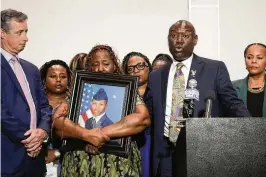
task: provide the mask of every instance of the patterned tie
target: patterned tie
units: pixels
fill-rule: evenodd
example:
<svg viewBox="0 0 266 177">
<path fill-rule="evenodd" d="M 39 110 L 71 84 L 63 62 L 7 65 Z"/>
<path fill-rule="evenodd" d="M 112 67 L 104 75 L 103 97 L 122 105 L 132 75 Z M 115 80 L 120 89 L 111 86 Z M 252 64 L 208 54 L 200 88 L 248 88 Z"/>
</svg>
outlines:
<svg viewBox="0 0 266 177">
<path fill-rule="evenodd" d="M 25 96 L 30 109 L 31 119 L 30 124 L 30 128 L 32 129 L 36 128 L 36 112 L 35 105 L 32 98 L 29 87 L 25 78 L 24 75 L 22 68 L 20 65 L 19 60 L 18 62 L 17 58 L 12 58 L 11 60 L 13 63 L 14 68 L 14 72 L 19 82 Z"/>
<path fill-rule="evenodd" d="M 181 69 L 184 65 L 183 63 L 178 63 L 177 66 L 176 72 L 174 78 L 172 93 L 172 105 L 170 122 L 169 133 L 169 140 L 175 145 L 176 142 L 180 131 L 180 129 L 178 126 L 180 122 L 176 119 L 182 119 L 183 117 L 183 108 L 185 92 L 185 80 L 184 75 Z"/>
</svg>

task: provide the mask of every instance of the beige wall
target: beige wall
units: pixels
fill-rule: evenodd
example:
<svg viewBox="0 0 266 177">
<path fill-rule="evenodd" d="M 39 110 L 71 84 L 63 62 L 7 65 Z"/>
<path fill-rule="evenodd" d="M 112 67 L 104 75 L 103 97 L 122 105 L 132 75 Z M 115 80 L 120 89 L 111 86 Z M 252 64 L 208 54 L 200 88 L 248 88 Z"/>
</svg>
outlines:
<svg viewBox="0 0 266 177">
<path fill-rule="evenodd" d="M 88 52 L 95 44 L 109 44 L 115 49 L 121 59 L 128 53 L 135 50 L 144 53 L 152 60 L 158 53 L 163 52 L 168 53 L 167 38 L 168 28 L 176 21 L 182 19 L 188 19 L 188 4 L 186 0 L 168 0 L 164 1 L 160 0 L 80 0 L 47 0 L 43 1 L 39 0 L 2 0 L 2 4 L 1 9 L 12 8 L 25 12 L 29 18 L 28 22 L 29 30 L 29 41 L 27 47 L 20 55 L 40 67 L 46 61 L 57 58 L 64 60 L 68 63 L 75 54 L 81 52 Z"/>
<path fill-rule="evenodd" d="M 265 9 L 266 5 L 266 0 L 164 0 L 101 0 L 97 1 L 87 0 L 48 0 L 44 1 L 36 0 L 2 0 L 1 9 L 10 8 L 18 9 L 29 15 L 29 41 L 27 46 L 21 55 L 23 57 L 39 66 L 45 62 L 56 58 L 64 60 L 68 63 L 75 54 L 79 52 L 88 52 L 95 44 L 109 44 L 115 49 L 121 59 L 129 52 L 134 50 L 139 51 L 147 55 L 152 60 L 158 53 L 162 52 L 169 53 L 167 43 L 167 35 L 169 26 L 176 21 L 182 19 L 190 19 L 195 26 L 199 37 L 199 41 L 195 51 L 198 55 L 224 61 L 228 68 L 232 80 L 243 78 L 247 74 L 244 63 L 243 54 L 244 49 L 249 43 L 256 42 L 261 42 L 266 44 L 266 13 Z"/>
<path fill-rule="evenodd" d="M 200 55 L 201 55 L 224 61 L 228 68 L 230 74 L 231 80 L 239 79 L 245 77 L 247 74 L 245 67 L 243 53 L 246 46 L 251 43 L 258 42 L 266 44 L 266 13 L 265 9 L 266 5 L 266 0 L 207 0 L 189 0 L 189 17 L 193 24 L 195 24 L 199 37 L 199 41 L 195 51 Z"/>
</svg>

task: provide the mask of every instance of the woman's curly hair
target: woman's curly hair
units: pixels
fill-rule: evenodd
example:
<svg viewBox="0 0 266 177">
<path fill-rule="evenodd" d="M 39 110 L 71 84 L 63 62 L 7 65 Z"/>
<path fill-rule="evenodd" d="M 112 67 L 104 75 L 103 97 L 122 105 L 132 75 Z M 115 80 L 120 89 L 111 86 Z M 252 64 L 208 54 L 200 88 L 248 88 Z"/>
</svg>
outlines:
<svg viewBox="0 0 266 177">
<path fill-rule="evenodd" d="M 92 60 L 95 55 L 96 52 L 102 50 L 107 51 L 111 58 L 114 63 L 114 64 L 116 67 L 115 71 L 114 72 L 114 73 L 121 74 L 122 74 L 121 68 L 120 65 L 120 61 L 117 56 L 114 52 L 112 48 L 110 46 L 106 45 L 97 45 L 95 46 L 94 46 L 88 54 L 87 59 L 87 64 L 89 71 L 92 71 Z"/>
<path fill-rule="evenodd" d="M 68 85 L 68 91 L 69 93 L 72 83 L 72 73 L 69 67 L 64 61 L 60 60 L 52 60 L 48 62 L 47 62 L 43 65 L 41 66 L 40 71 L 41 78 L 43 86 L 46 87 L 46 78 L 48 71 L 49 68 L 55 65 L 59 65 L 65 68 L 67 72 L 67 76 L 68 82 L 67 87 Z"/>
</svg>

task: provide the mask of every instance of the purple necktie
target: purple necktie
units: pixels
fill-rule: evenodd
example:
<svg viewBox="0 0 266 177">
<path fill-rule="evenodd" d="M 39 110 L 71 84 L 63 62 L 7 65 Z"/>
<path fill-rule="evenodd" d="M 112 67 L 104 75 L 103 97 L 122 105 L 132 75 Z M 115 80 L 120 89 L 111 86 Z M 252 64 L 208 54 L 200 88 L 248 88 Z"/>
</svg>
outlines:
<svg viewBox="0 0 266 177">
<path fill-rule="evenodd" d="M 32 129 L 36 128 L 36 111 L 35 107 L 29 87 L 27 82 L 24 76 L 24 73 L 20 64 L 17 58 L 16 59 L 15 57 L 10 60 L 13 62 L 14 70 L 14 72 L 19 82 L 25 96 L 30 109 L 31 118 L 30 127 Z"/>
</svg>

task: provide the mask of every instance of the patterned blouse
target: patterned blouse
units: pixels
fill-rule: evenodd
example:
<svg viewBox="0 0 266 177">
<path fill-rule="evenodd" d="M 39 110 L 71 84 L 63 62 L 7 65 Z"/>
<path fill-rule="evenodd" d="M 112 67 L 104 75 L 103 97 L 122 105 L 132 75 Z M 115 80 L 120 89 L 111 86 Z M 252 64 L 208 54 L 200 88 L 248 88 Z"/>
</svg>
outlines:
<svg viewBox="0 0 266 177">
<path fill-rule="evenodd" d="M 141 177 L 141 159 L 140 152 L 137 146 L 136 141 L 131 141 L 130 153 L 127 158 L 111 154 L 102 153 L 94 155 L 93 154 L 89 154 L 84 151 L 72 151 L 68 152 L 64 155 L 61 172 L 61 177 L 126 177 L 124 176 L 131 177 Z M 137 94 L 136 105 L 140 105 L 144 103 L 141 97 Z"/>
</svg>

